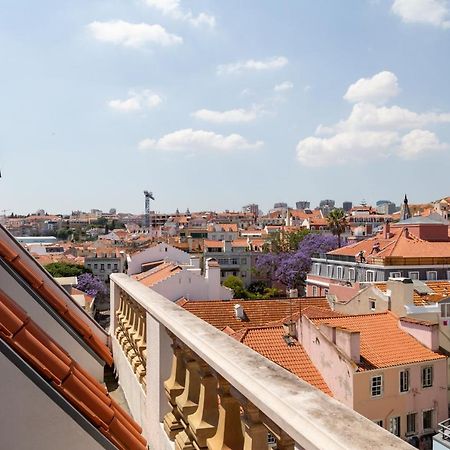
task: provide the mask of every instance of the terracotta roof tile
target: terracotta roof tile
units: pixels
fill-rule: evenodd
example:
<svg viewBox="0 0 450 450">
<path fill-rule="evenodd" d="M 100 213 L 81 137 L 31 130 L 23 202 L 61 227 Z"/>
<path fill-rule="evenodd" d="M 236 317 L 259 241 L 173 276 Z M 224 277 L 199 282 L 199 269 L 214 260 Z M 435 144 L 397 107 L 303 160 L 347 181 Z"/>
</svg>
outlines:
<svg viewBox="0 0 450 450">
<path fill-rule="evenodd" d="M 141 436 L 142 428 L 110 398 L 106 390 L 71 358 L 69 354 L 32 321 L 25 311 L 20 307 L 0 289 L 0 338 L 4 341 L 38 372 L 56 390 L 95 426 L 104 435 L 121 450 L 139 449 L 143 450 L 147 448 L 145 439 Z"/>
<path fill-rule="evenodd" d="M 268 300 L 241 300 L 237 299 L 229 300 L 219 300 L 209 301 L 196 300 L 186 301 L 185 299 L 176 302 L 181 306 L 195 315 L 221 330 L 227 327 L 237 330 L 244 328 L 266 325 L 267 323 L 281 320 L 290 315 L 291 311 L 291 303 L 293 314 L 309 306 L 316 306 L 328 311 L 330 311 L 329 304 L 325 298 L 317 297 L 307 297 L 288 300 L 289 299 Z M 246 321 L 239 320 L 235 316 L 234 305 L 241 304 L 247 317 Z"/>
<path fill-rule="evenodd" d="M 170 262 L 165 262 L 152 269 L 142 273 L 131 276 L 146 286 L 149 287 L 153 286 L 159 282 L 164 280 L 183 270 L 180 266 Z"/>
<path fill-rule="evenodd" d="M 332 318 L 312 319 L 315 324 L 325 324 L 344 328 L 350 331 L 360 332 L 360 349 L 361 361 L 360 370 L 367 370 L 440 359 L 446 358 L 434 352 L 427 348 L 406 332 L 400 329 L 398 317 L 390 312 L 383 313 L 352 316 L 345 316 Z"/>
<path fill-rule="evenodd" d="M 62 295 L 58 295 L 56 290 L 51 288 L 50 281 L 38 276 L 32 266 L 31 256 L 27 254 L 23 255 L 16 252 L 11 242 L 3 238 L 0 242 L 0 255 L 8 264 L 13 269 L 68 323 L 85 341 L 107 364 L 111 365 L 113 361 L 110 349 L 94 334 L 88 324 L 77 315 L 70 310 L 66 302 L 62 297 Z"/>
<path fill-rule="evenodd" d="M 232 336 L 238 340 L 267 358 L 272 361 L 288 370 L 313 386 L 332 396 L 331 391 L 319 372 L 312 362 L 301 344 L 296 341 L 288 346 L 284 339 L 284 331 L 282 326 L 271 326 L 267 327 L 248 328 Z"/>
</svg>

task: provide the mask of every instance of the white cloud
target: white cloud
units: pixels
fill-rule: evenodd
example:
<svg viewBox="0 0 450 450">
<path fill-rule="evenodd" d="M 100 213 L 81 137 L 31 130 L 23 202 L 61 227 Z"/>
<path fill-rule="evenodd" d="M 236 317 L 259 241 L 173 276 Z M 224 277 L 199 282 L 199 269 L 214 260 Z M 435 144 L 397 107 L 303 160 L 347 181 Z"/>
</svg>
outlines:
<svg viewBox="0 0 450 450">
<path fill-rule="evenodd" d="M 282 68 L 288 64 L 288 59 L 282 56 L 278 56 L 264 60 L 256 60 L 252 59 L 245 61 L 221 65 L 218 66 L 217 71 L 218 74 L 235 74 L 240 73 L 244 71 L 255 71 L 274 70 Z"/>
<path fill-rule="evenodd" d="M 161 25 L 157 24 L 151 25 L 144 23 L 136 24 L 118 20 L 103 22 L 95 21 L 86 26 L 96 39 L 100 41 L 128 47 L 137 48 L 145 46 L 147 44 L 157 44 L 163 46 L 169 46 L 179 44 L 183 42 L 182 38 L 176 35 L 168 33 Z"/>
<path fill-rule="evenodd" d="M 383 71 L 370 78 L 361 78 L 349 87 L 343 98 L 352 103 L 357 102 L 364 102 L 383 103 L 389 99 L 396 96 L 399 92 L 398 79 L 394 73 L 387 71 Z"/>
<path fill-rule="evenodd" d="M 195 17 L 189 9 L 186 13 L 181 9 L 180 0 L 145 0 L 146 4 L 158 10 L 169 17 L 173 18 L 173 19 L 185 21 L 197 27 L 197 26 L 206 25 L 212 28 L 215 26 L 215 17 L 202 12 Z"/>
<path fill-rule="evenodd" d="M 274 91 L 277 92 L 282 92 L 290 90 L 294 87 L 293 83 L 289 81 L 284 81 L 286 82 L 283 82 L 274 86 Z"/>
<path fill-rule="evenodd" d="M 348 118 L 330 127 L 319 125 L 316 134 L 328 134 L 341 131 L 356 130 L 375 130 L 386 129 L 390 130 L 409 129 L 420 127 L 431 124 L 450 123 L 450 113 L 435 113 L 431 112 L 425 113 L 417 113 L 407 109 L 395 105 L 391 107 L 381 107 L 368 103 L 358 103 L 353 106 L 351 113 Z"/>
<path fill-rule="evenodd" d="M 108 102 L 108 106 L 113 109 L 122 112 L 132 112 L 141 110 L 146 109 L 151 109 L 159 105 L 162 101 L 162 97 L 154 93 L 149 90 L 144 90 L 139 92 L 131 91 L 129 93 L 129 98 L 122 100 L 118 99 L 112 100 Z"/>
<path fill-rule="evenodd" d="M 387 155 L 389 151 L 398 141 L 398 134 L 394 132 L 353 131 L 338 133 L 329 138 L 308 137 L 300 141 L 297 146 L 297 160 L 305 166 L 318 167 L 338 164 L 341 165 L 353 162 L 363 162 L 383 155 Z"/>
<path fill-rule="evenodd" d="M 192 116 L 198 119 L 213 123 L 245 123 L 250 122 L 256 120 L 259 115 L 263 112 L 260 108 L 255 107 L 251 109 L 235 109 L 224 111 L 216 111 L 212 110 L 204 109 L 199 110 L 192 113 Z"/>
<path fill-rule="evenodd" d="M 427 125 L 450 123 L 450 113 L 437 113 L 433 112 L 419 113 L 395 105 L 390 107 L 382 106 L 366 102 L 369 98 L 375 101 L 383 98 L 382 91 L 385 99 L 393 95 L 398 89 L 397 78 L 392 73 L 391 83 L 381 82 L 373 77 L 361 83 L 358 82 L 351 86 L 357 86 L 350 94 L 352 99 L 362 98 L 366 101 L 353 105 L 350 115 L 336 124 L 330 126 L 318 125 L 315 136 L 310 136 L 300 140 L 297 146 L 297 158 L 300 163 L 306 166 L 316 167 L 367 161 L 394 156 L 404 159 L 412 159 L 424 156 L 430 151 L 445 150 L 450 148 L 448 144 L 442 143 L 432 131 L 420 129 Z"/>
<path fill-rule="evenodd" d="M 395 0 L 392 6 L 392 11 L 401 18 L 404 23 L 418 23 L 430 25 L 446 29 L 450 29 L 450 15 L 449 2 L 446 0 Z"/>
<path fill-rule="evenodd" d="M 402 137 L 399 153 L 400 156 L 405 159 L 415 159 L 426 153 L 432 151 L 447 150 L 450 148 L 449 144 L 441 143 L 438 138 L 434 133 L 427 130 L 415 129 Z"/>
<path fill-rule="evenodd" d="M 183 129 L 167 134 L 158 139 L 144 139 L 139 144 L 139 149 L 144 150 L 158 150 L 170 152 L 186 152 L 190 153 L 214 151 L 225 152 L 236 150 L 241 150 L 256 149 L 263 146 L 263 141 L 258 141 L 251 143 L 239 134 L 231 134 L 226 136 L 209 131 L 188 129 Z"/>
</svg>

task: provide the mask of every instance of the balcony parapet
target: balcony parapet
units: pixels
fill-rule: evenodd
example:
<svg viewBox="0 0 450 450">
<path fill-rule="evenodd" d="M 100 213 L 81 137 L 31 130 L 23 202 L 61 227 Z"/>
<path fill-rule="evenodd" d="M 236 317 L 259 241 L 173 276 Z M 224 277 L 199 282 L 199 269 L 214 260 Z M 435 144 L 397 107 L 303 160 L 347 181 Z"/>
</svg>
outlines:
<svg viewBox="0 0 450 450">
<path fill-rule="evenodd" d="M 408 444 L 352 410 L 326 395 L 284 369 L 133 279 L 124 274 L 112 274 L 111 318 L 111 333 L 119 343 L 124 340 L 122 333 L 127 335 L 132 348 L 122 344 L 113 346 L 128 355 L 129 366 L 133 367 L 133 353 L 143 349 L 143 342 L 131 343 L 143 336 L 127 328 L 127 302 L 146 313 L 146 358 L 141 360 L 146 372 L 144 385 L 146 412 L 137 416 L 145 418 L 145 423 L 141 423 L 153 449 L 160 450 L 174 448 L 178 450 L 230 448 L 234 450 L 256 450 L 268 448 L 267 433 L 274 437 L 277 449 L 333 450 L 412 449 Z M 121 385 L 128 399 L 132 397 L 126 386 Z"/>
</svg>

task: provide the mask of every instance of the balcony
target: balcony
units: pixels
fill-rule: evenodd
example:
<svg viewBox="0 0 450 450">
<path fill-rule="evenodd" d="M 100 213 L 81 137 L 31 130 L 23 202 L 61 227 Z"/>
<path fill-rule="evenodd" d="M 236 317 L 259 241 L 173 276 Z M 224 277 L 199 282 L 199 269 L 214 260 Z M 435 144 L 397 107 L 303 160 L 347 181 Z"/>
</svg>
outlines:
<svg viewBox="0 0 450 450">
<path fill-rule="evenodd" d="M 316 449 L 339 450 L 390 449 L 411 449 L 407 443 L 314 388 L 294 375 L 124 274 L 112 274 L 111 279 L 111 340 L 116 370 L 133 416 L 142 426 L 152 450 L 185 449 L 204 449 L 261 450 L 272 448 L 287 450 Z"/>
</svg>

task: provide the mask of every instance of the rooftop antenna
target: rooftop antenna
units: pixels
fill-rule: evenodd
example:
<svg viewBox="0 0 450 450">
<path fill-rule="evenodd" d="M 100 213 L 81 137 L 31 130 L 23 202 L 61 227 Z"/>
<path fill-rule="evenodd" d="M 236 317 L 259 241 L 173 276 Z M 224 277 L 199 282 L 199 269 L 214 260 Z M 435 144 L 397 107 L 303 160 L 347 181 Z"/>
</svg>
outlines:
<svg viewBox="0 0 450 450">
<path fill-rule="evenodd" d="M 155 201 L 155 199 L 152 192 L 146 190 L 144 191 L 145 201 L 145 208 L 144 223 L 144 227 L 148 229 L 149 233 L 151 232 L 150 202 L 150 199 Z"/>
</svg>

